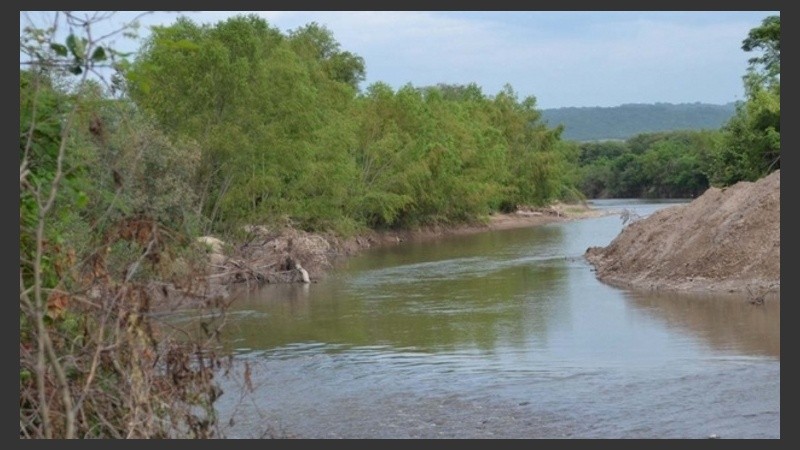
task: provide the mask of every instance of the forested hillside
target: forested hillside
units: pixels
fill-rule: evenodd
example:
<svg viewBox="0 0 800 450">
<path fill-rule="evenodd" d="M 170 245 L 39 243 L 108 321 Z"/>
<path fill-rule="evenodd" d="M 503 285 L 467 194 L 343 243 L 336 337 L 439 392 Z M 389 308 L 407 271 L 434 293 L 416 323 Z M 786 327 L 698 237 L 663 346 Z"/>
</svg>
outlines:
<svg viewBox="0 0 800 450">
<path fill-rule="evenodd" d="M 585 141 L 611 139 L 626 139 L 641 133 L 684 130 L 718 129 L 735 114 L 735 103 L 720 105 L 697 103 L 672 104 L 668 103 L 657 103 L 655 104 L 626 104 L 614 107 L 570 107 L 542 110 L 543 120 L 551 126 L 564 125 L 563 139 Z"/>
</svg>

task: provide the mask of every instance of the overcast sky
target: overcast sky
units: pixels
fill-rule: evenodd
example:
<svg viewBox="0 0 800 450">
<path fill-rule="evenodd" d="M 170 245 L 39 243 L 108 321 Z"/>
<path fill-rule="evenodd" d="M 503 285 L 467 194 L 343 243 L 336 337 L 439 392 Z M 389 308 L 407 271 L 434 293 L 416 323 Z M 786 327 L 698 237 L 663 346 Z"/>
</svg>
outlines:
<svg viewBox="0 0 800 450">
<path fill-rule="evenodd" d="M 363 57 L 366 64 L 366 81 L 361 88 L 381 80 L 396 88 L 408 83 L 419 86 L 447 83 L 464 84 L 474 82 L 481 86 L 485 94 L 494 95 L 508 82 L 521 97 L 535 95 L 539 109 L 572 106 L 615 106 L 627 103 L 674 103 L 697 102 L 720 104 L 743 99 L 742 76 L 752 55 L 741 50 L 741 43 L 750 29 L 759 25 L 763 18 L 779 12 L 577 12 L 430 12 L 366 12 L 254 11 L 283 32 L 313 22 L 327 26 L 344 49 Z M 188 16 L 196 22 L 212 24 L 245 11 L 224 11 L 175 13 L 155 12 L 142 18 L 142 36 L 150 25 L 170 25 L 180 15 Z M 118 13 L 107 25 L 112 26 L 132 17 L 134 12 Z M 45 16 L 39 12 L 21 15 L 21 25 L 29 18 L 37 20 Z M 133 48 L 133 44 L 116 41 L 119 47 Z"/>
</svg>

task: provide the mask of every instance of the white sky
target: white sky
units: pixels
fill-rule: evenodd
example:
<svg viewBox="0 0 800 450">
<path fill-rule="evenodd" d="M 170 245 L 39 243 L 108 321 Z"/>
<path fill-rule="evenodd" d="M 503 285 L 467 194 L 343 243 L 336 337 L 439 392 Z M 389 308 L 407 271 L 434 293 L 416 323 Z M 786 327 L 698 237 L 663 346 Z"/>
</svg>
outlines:
<svg viewBox="0 0 800 450">
<path fill-rule="evenodd" d="M 741 51 L 741 43 L 751 28 L 776 11 L 644 12 L 508 12 L 490 11 L 476 12 L 300 11 L 254 12 L 283 32 L 314 21 L 330 29 L 343 49 L 365 58 L 367 77 L 362 89 L 375 81 L 384 81 L 397 89 L 408 82 L 418 87 L 442 83 L 477 83 L 487 95 L 495 95 L 505 83 L 510 83 L 521 97 L 534 95 L 539 109 L 572 106 L 615 106 L 626 103 L 683 102 L 725 103 L 743 99 L 742 77 L 752 54 Z M 141 19 L 141 36 L 147 35 L 149 25 L 170 25 L 181 14 L 199 23 L 214 23 L 247 11 L 214 12 L 154 12 Z M 20 13 L 20 23 L 45 20 L 46 12 Z M 116 14 L 107 25 L 114 26 L 134 16 L 134 11 Z M 133 50 L 138 44 L 117 40 L 117 48 Z"/>
</svg>

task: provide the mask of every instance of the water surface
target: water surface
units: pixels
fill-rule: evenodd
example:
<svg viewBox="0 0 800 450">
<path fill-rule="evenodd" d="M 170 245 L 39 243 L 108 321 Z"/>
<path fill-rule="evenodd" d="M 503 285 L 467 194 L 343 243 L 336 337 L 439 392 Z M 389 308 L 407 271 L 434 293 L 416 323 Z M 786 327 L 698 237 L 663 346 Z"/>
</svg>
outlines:
<svg viewBox="0 0 800 450">
<path fill-rule="evenodd" d="M 252 393 L 243 388 L 242 376 L 222 378 L 225 393 L 217 404 L 223 419 L 235 418 L 224 430 L 229 437 L 279 436 L 317 438 L 703 438 L 715 433 L 723 438 L 780 438 L 780 301 L 754 307 L 745 297 L 653 294 L 623 290 L 600 283 L 582 255 L 589 246 L 607 245 L 623 227 L 619 214 L 604 217 L 516 230 L 503 230 L 370 250 L 342 262 L 326 279 L 311 285 L 270 285 L 236 302 L 229 331 L 239 364 L 251 366 Z M 631 200 L 596 201 L 594 206 L 646 216 L 675 202 L 653 203 Z"/>
</svg>

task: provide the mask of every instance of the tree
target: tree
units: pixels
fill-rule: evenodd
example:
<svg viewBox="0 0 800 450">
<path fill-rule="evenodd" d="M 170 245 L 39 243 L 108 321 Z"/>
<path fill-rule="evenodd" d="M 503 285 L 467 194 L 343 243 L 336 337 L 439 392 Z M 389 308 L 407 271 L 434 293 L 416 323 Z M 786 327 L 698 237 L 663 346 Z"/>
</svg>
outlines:
<svg viewBox="0 0 800 450">
<path fill-rule="evenodd" d="M 357 90 L 360 84 L 365 78 L 365 68 L 363 58 L 350 52 L 340 50 L 340 45 L 335 39 L 331 31 L 315 22 L 313 22 L 289 32 L 289 38 L 293 46 L 299 54 L 303 55 L 321 64 L 326 74 L 333 80 L 345 83 Z"/>
<path fill-rule="evenodd" d="M 762 66 L 763 71 L 770 77 L 779 77 L 780 73 L 780 37 L 781 33 L 780 16 L 769 16 L 762 21 L 762 25 L 751 30 L 743 42 L 742 49 L 747 52 L 758 50 L 764 51 L 763 55 L 754 57 L 749 60 L 751 67 L 755 67 Z"/>
<path fill-rule="evenodd" d="M 747 52 L 759 50 L 764 54 L 749 59 L 750 65 L 746 74 L 743 78 L 747 100 L 737 105 L 737 112 L 723 128 L 724 138 L 720 148 L 715 156 L 711 176 L 712 183 L 718 185 L 729 185 L 742 180 L 753 181 L 775 170 L 780 170 L 780 16 L 770 16 L 763 20 L 761 26 L 752 29 L 743 41 L 742 49 Z"/>
<path fill-rule="evenodd" d="M 201 194 L 204 213 L 211 219 L 218 230 L 230 230 L 247 223 L 267 223 L 292 218 L 299 226 L 310 229 L 323 229 L 341 221 L 348 209 L 356 175 L 349 151 L 350 143 L 354 138 L 349 116 L 357 85 L 363 78 L 363 63 L 359 57 L 340 50 L 330 31 L 314 23 L 285 34 L 270 26 L 264 19 L 254 15 L 239 15 L 213 25 L 200 26 L 185 17 L 170 26 L 156 28 L 128 74 L 132 96 L 140 107 L 153 114 L 173 136 L 193 137 L 202 148 L 203 162 L 197 178 L 197 189 Z"/>
<path fill-rule="evenodd" d="M 218 337 L 222 308 L 209 305 L 208 311 L 214 318 L 204 324 L 211 334 L 198 334 L 201 324 L 164 328 L 150 311 L 181 281 L 187 287 L 203 269 L 205 255 L 191 245 L 194 195 L 189 183 L 200 153 L 192 141 L 171 140 L 125 99 L 114 96 L 98 68 L 113 61 L 115 53 L 102 37 L 93 38 L 93 26 L 112 17 L 112 12 L 83 13 L 54 12 L 51 24 L 43 28 L 30 23 L 20 31 L 20 114 L 19 155 L 20 167 L 20 353 L 20 438 L 102 438 L 209 437 L 215 433 L 217 417 L 213 404 L 220 392 L 214 378 L 219 362 L 209 344 Z M 66 38 L 57 38 L 60 27 L 71 29 Z M 127 23 L 119 31 L 131 29 Z"/>
</svg>

